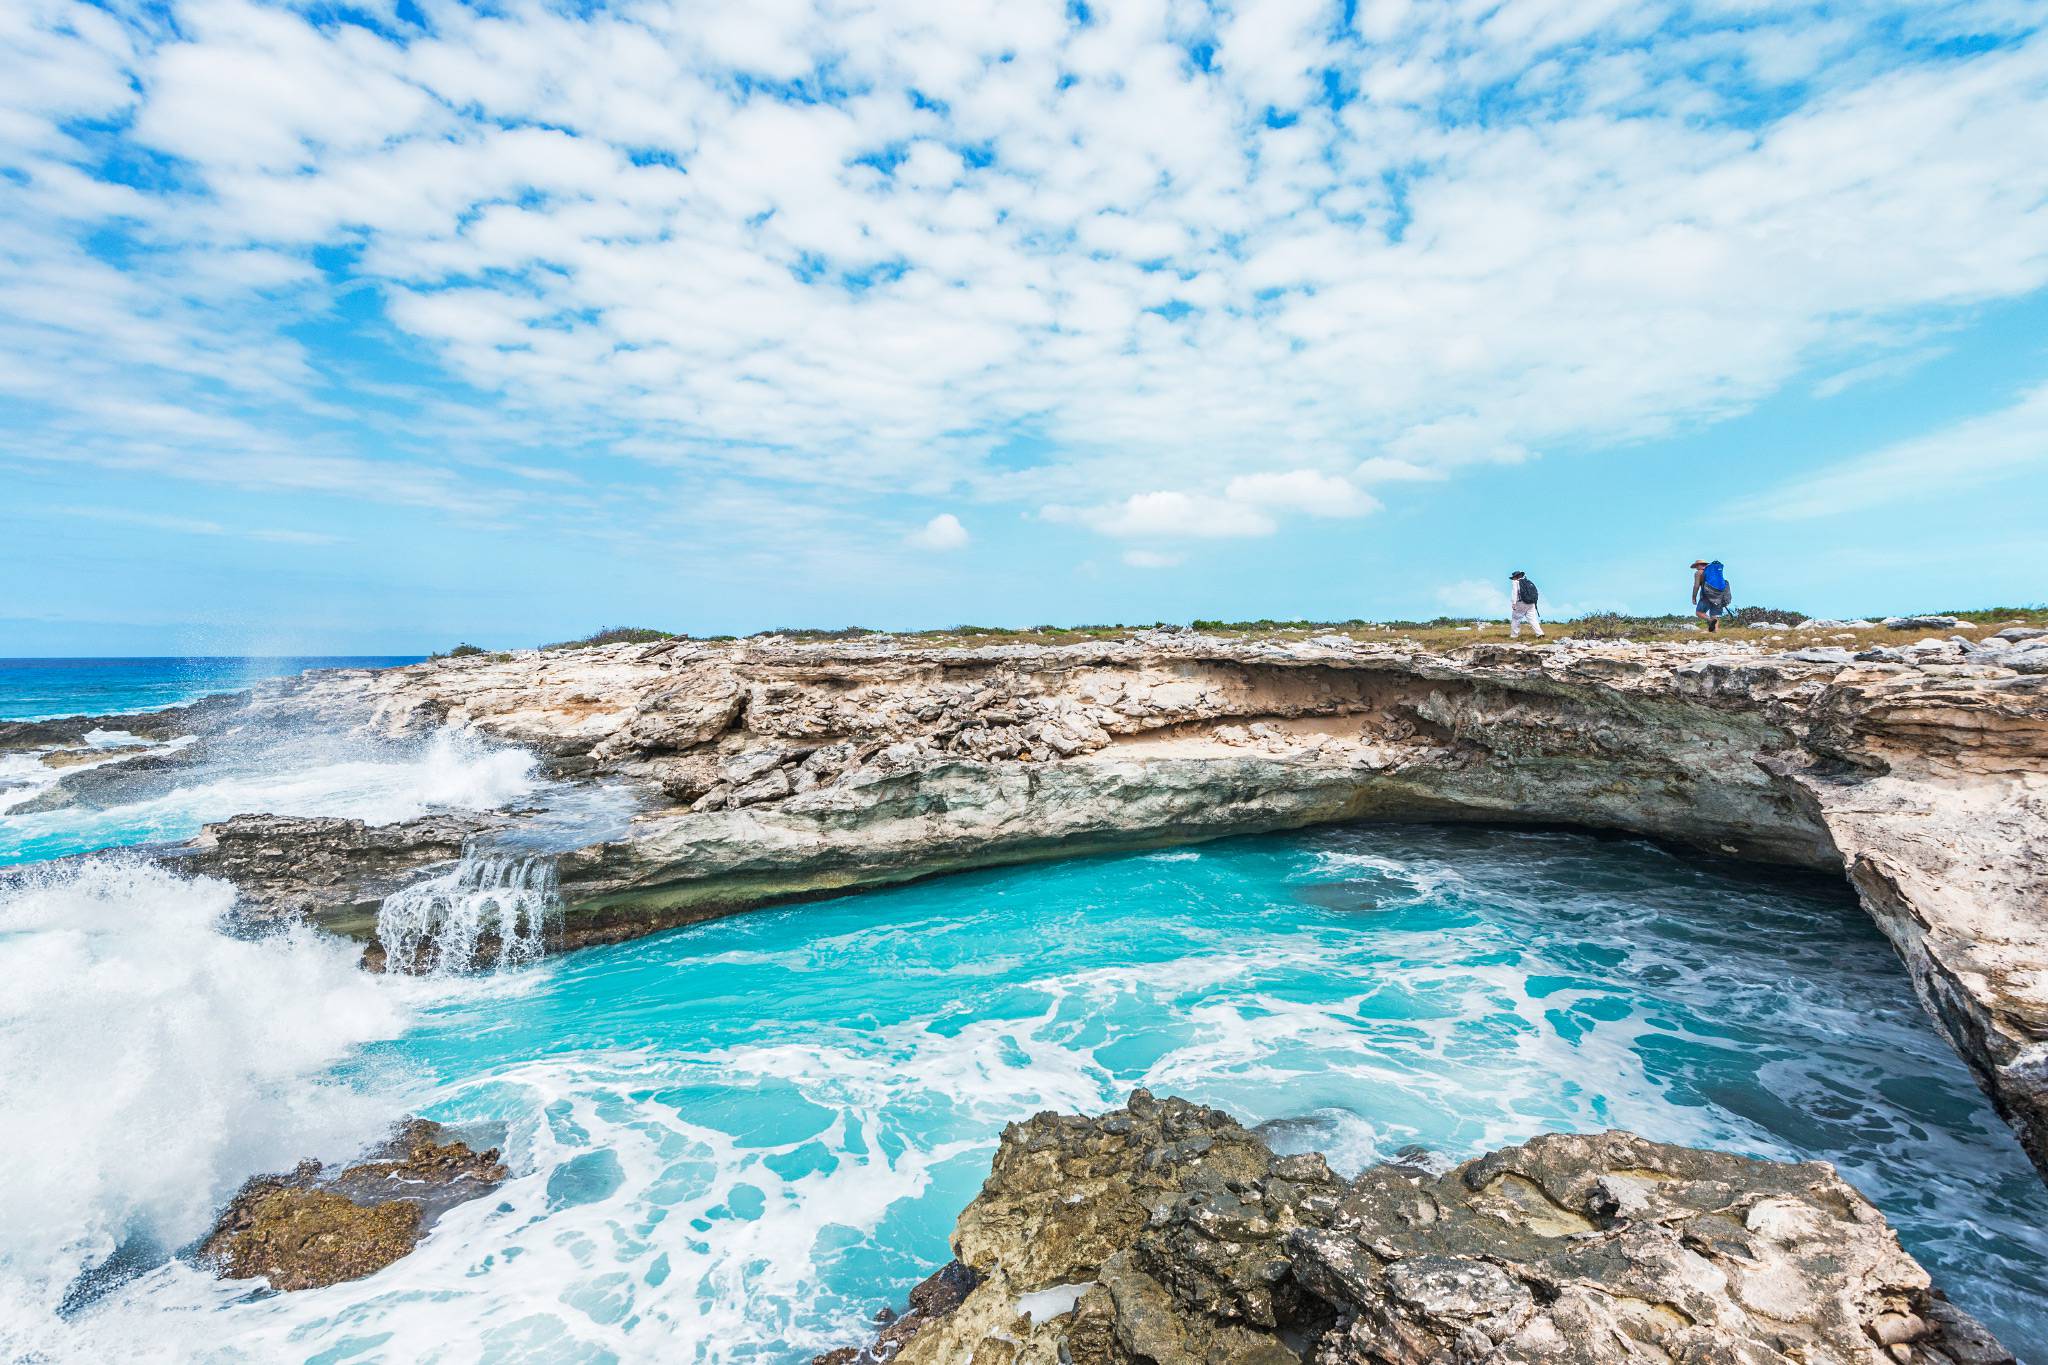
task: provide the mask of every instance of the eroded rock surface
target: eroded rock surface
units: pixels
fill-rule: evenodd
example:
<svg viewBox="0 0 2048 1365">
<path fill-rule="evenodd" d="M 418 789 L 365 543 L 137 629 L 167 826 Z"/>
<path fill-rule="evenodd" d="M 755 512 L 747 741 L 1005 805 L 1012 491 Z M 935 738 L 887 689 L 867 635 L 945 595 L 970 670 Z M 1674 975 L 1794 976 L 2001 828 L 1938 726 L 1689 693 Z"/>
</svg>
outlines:
<svg viewBox="0 0 2048 1365">
<path fill-rule="evenodd" d="M 244 1185 L 198 1250 L 199 1258 L 216 1266 L 224 1278 L 264 1278 L 278 1291 L 314 1288 L 367 1276 L 411 1252 L 443 1210 L 488 1192 L 508 1176 L 495 1147 L 478 1152 L 431 1121 L 407 1120 L 389 1142 L 362 1161 L 334 1171 L 309 1161 L 290 1174 L 255 1177 Z"/>
<path fill-rule="evenodd" d="M 556 775 L 630 783 L 651 797 L 629 835 L 560 858 L 561 946 L 611 941 L 744 908 L 970 867 L 1369 818 L 1561 823 L 1632 832 L 1720 853 L 1846 872 L 1908 966 L 1920 996 L 2045 1170 L 2048 1148 L 2048 639 L 1933 638 L 1856 657 L 1829 648 L 1776 652 L 1747 643 L 1473 645 L 1449 652 L 1334 636 L 1287 643 L 1155 632 L 1108 643 L 954 649 L 883 639 L 821 644 L 689 641 L 445 660 L 397 670 L 336 672 L 257 690 L 235 724 L 354 723 L 395 738 L 450 724 L 541 752 Z M 360 934 L 402 858 L 373 851 L 375 833 L 273 838 L 259 828 L 247 839 L 215 830 L 217 865 L 272 904 L 305 906 L 326 926 Z M 349 887 L 350 838 L 365 847 L 366 884 Z"/>
<path fill-rule="evenodd" d="M 1315 1154 L 1278 1157 L 1224 1113 L 1138 1090 L 1125 1108 L 1094 1119 L 1043 1114 L 1006 1130 L 987 1183 L 956 1225 L 955 1252 L 976 1282 L 957 1306 L 869 1348 L 868 1358 L 917 1365 L 1421 1365 L 1425 1362 L 1713 1362 L 1731 1365 L 1992 1365 L 2012 1359 L 1979 1324 L 1941 1297 L 1874 1207 L 1823 1163 L 1781 1164 L 1655 1143 L 1631 1134 L 1549 1135 L 1436 1175 L 1388 1164 L 1343 1182 Z"/>
<path fill-rule="evenodd" d="M 244 911 L 260 917 L 318 917 L 373 908 L 384 896 L 415 878 L 422 870 L 451 863 L 459 857 L 466 842 L 503 821 L 485 816 L 449 814 L 424 817 L 380 826 L 346 818 L 245 815 L 210 825 L 189 846 L 189 870 L 234 882 Z"/>
</svg>

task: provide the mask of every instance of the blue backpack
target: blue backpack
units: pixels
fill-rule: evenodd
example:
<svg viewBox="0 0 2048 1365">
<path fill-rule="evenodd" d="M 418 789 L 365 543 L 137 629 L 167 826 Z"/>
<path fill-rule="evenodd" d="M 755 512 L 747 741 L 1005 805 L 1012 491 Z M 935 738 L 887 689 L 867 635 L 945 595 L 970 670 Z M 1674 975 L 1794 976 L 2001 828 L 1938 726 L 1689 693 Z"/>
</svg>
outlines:
<svg viewBox="0 0 2048 1365">
<path fill-rule="evenodd" d="M 1713 561 L 1706 566 L 1703 577 L 1703 586 L 1718 593 L 1729 591 L 1722 561 Z"/>
</svg>

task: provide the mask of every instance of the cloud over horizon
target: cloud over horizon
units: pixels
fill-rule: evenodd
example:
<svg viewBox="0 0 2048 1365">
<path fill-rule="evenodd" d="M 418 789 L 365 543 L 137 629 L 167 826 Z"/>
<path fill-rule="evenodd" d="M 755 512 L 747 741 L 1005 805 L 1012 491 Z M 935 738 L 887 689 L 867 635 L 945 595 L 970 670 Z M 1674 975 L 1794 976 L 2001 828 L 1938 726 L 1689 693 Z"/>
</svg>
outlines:
<svg viewBox="0 0 2048 1365">
<path fill-rule="evenodd" d="M 566 516 L 600 527 L 658 487 L 696 507 L 749 499 L 804 507 L 819 536 L 882 542 L 873 526 L 925 523 L 911 543 L 939 549 L 967 534 L 947 505 L 1002 504 L 1119 538 L 1177 546 L 1268 535 L 1297 518 L 1362 517 L 1411 488 L 1558 449 L 1624 445 L 1746 411 L 1816 364 L 1852 376 L 1918 355 L 1957 311 L 2048 285 L 2048 160 L 2014 130 L 2048 126 L 2048 44 L 2037 8 L 1995 0 L 1913 4 L 1439 4 L 1297 0 L 862 4 L 799 0 L 735 7 L 316 9 L 209 0 L 138 10 L 27 0 L 0 22 L 14 87 L 1 94 L 0 394 L 11 407 L 9 458 L 443 510 L 475 523 Z M 712 533 L 743 539 L 758 519 L 705 520 Z"/>
</svg>

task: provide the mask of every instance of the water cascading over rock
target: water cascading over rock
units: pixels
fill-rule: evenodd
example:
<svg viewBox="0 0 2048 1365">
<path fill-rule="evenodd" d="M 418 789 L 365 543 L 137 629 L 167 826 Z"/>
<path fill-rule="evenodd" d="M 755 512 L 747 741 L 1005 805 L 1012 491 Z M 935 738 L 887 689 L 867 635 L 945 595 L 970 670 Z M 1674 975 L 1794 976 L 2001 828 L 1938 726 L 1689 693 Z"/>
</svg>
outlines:
<svg viewBox="0 0 2048 1365">
<path fill-rule="evenodd" d="M 500 968 L 534 959 L 543 952 L 550 927 L 559 924 L 561 903 L 554 861 L 548 856 L 469 848 L 451 871 L 387 895 L 378 911 L 376 932 L 389 971 L 434 974 L 488 966 Z"/>
</svg>

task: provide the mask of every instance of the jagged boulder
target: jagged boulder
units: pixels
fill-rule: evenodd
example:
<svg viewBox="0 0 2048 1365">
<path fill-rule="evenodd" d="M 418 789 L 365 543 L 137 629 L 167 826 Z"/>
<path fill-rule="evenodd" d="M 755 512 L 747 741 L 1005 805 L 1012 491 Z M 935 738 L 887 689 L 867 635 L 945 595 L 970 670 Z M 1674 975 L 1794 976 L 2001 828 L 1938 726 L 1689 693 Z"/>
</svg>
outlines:
<svg viewBox="0 0 2048 1365">
<path fill-rule="evenodd" d="M 278 1291 L 315 1288 L 367 1276 L 410 1253 L 443 1210 L 488 1192 L 508 1176 L 495 1147 L 478 1152 L 430 1120 L 411 1119 L 366 1159 L 334 1172 L 308 1161 L 289 1174 L 253 1177 L 234 1198 L 196 1254 L 201 1261 L 212 1264 L 225 1279 L 264 1278 Z"/>
<path fill-rule="evenodd" d="M 890 1340 L 830 1360 L 890 1359 L 902 1365 L 1370 1365 L 1696 1362 L 1701 1365 L 1995 1365 L 2012 1359 L 1983 1328 L 1938 1294 L 1875 1208 L 1824 1163 L 1783 1164 L 1661 1144 L 1627 1133 L 1543 1136 L 1435 1175 L 1412 1165 L 1383 1164 L 1346 1183 L 1316 1155 L 1278 1156 L 1224 1113 L 1136 1090 L 1125 1108 L 1094 1119 L 1044 1114 L 1006 1130 L 985 1188 L 959 1219 L 954 1248 L 974 1287 L 953 1307 L 892 1322 Z"/>
</svg>

